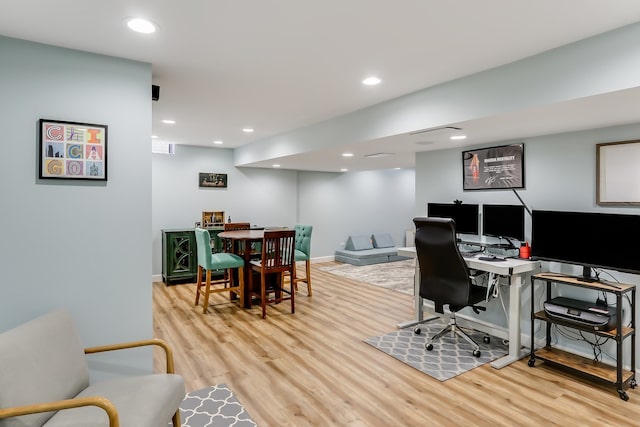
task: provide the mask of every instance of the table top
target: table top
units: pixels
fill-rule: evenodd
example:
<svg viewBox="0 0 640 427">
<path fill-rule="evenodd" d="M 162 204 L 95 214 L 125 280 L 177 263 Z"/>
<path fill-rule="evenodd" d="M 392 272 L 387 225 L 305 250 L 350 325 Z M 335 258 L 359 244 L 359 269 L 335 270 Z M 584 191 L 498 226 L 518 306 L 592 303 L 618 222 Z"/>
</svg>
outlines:
<svg viewBox="0 0 640 427">
<path fill-rule="evenodd" d="M 507 275 L 530 272 L 539 271 L 541 267 L 541 263 L 538 261 L 534 261 L 517 258 L 506 258 L 502 261 L 497 262 L 493 261 L 484 261 L 479 259 L 475 256 L 463 258 L 469 267 L 474 269 L 496 273 L 496 274 Z M 402 247 L 397 249 L 397 254 L 401 256 L 416 257 L 416 247 Z"/>
<path fill-rule="evenodd" d="M 259 229 L 240 230 L 224 231 L 218 234 L 218 237 L 223 239 L 240 240 L 262 240 L 264 237 L 264 231 L 273 231 L 286 230 L 287 228 L 276 229 L 272 228 L 272 229 Z"/>
</svg>

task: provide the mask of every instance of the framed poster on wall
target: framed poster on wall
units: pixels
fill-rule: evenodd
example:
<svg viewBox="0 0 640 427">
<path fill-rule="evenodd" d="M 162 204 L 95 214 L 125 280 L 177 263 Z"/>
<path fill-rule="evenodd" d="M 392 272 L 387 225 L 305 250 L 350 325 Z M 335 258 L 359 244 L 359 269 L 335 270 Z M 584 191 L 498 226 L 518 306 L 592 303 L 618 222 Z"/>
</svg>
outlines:
<svg viewBox="0 0 640 427">
<path fill-rule="evenodd" d="M 640 170 L 637 165 L 640 160 L 640 140 L 625 141 L 596 144 L 596 203 L 601 206 L 640 206 Z"/>
<path fill-rule="evenodd" d="M 39 179 L 58 179 L 107 181 L 107 125 L 39 119 Z"/>
<path fill-rule="evenodd" d="M 463 184 L 463 190 L 519 189 L 524 187 L 524 143 L 470 150 L 462 152 Z"/>
</svg>

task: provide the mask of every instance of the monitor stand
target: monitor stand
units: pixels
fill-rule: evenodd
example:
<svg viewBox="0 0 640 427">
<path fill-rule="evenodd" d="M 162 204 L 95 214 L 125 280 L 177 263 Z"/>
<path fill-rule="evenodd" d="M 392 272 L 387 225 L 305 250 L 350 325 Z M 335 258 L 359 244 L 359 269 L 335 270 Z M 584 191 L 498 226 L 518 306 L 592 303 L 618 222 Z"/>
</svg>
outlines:
<svg viewBox="0 0 640 427">
<path fill-rule="evenodd" d="M 592 271 L 591 267 L 585 266 L 583 266 L 583 271 L 582 276 L 577 277 L 578 281 L 591 283 L 600 281 L 598 279 L 598 278 L 592 275 Z"/>
</svg>

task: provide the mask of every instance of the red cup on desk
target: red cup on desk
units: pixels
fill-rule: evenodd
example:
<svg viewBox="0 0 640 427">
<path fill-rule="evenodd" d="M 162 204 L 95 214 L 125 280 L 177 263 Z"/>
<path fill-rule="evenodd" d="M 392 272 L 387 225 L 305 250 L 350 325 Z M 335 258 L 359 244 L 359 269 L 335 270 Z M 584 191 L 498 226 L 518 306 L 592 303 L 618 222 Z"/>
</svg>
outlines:
<svg viewBox="0 0 640 427">
<path fill-rule="evenodd" d="M 520 248 L 519 251 L 519 257 L 523 259 L 529 259 L 531 255 L 531 248 L 528 244 L 528 242 L 523 242 L 525 243 L 522 243 Z"/>
</svg>

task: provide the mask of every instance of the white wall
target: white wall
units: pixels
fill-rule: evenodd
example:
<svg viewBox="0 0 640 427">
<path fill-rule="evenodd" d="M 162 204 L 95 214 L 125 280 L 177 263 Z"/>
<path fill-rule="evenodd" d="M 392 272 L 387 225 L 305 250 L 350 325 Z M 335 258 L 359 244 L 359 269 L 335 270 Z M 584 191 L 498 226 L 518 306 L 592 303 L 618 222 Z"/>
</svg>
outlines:
<svg viewBox="0 0 640 427">
<path fill-rule="evenodd" d="M 151 180 L 150 136 L 151 132 L 151 66 L 146 64 L 0 37 L 0 138 L 4 160 L 0 172 L 2 247 L 0 266 L 3 276 L 0 285 L 0 332 L 60 306 L 68 309 L 76 320 L 82 340 L 86 346 L 153 337 L 150 282 L 151 264 L 150 244 Z M 107 183 L 42 180 L 37 179 L 37 121 L 41 118 L 108 124 L 108 179 Z M 91 366 L 93 376 L 107 375 L 106 371 L 138 370 L 148 372 L 152 369 L 151 351 L 143 351 L 102 358 Z"/>
<path fill-rule="evenodd" d="M 410 228 L 414 203 L 414 170 L 393 170 L 342 174 L 332 173 L 298 172 L 289 170 L 237 168 L 233 166 L 232 150 L 202 147 L 180 145 L 176 147 L 176 155 L 153 154 L 153 273 L 157 281 L 162 271 L 161 229 L 192 228 L 203 210 L 216 211 L 222 210 L 235 221 L 246 221 L 258 225 L 282 225 L 291 227 L 298 223 L 314 225 L 311 248 L 313 258 L 332 257 L 336 249 L 342 246 L 349 234 L 390 232 L 398 246 L 404 245 L 404 230 Z M 198 188 L 198 172 L 228 173 L 228 189 Z"/>
<path fill-rule="evenodd" d="M 504 141 L 484 146 L 501 145 L 511 142 L 525 142 L 525 189 L 517 191 L 530 209 L 537 209 L 640 214 L 640 207 L 601 207 L 596 204 L 595 197 L 596 167 L 595 145 L 599 143 L 637 139 L 640 132 L 640 124 L 613 127 L 512 141 Z M 519 204 L 516 195 L 510 190 L 462 191 L 462 167 L 461 148 L 443 151 L 418 153 L 416 160 L 416 194 L 415 215 L 426 215 L 426 203 L 431 202 L 450 202 L 457 198 L 465 203 Z M 480 317 L 505 326 L 507 321 L 497 299 L 489 303 L 490 309 L 480 315 Z M 592 292 L 564 286 L 560 291 L 561 295 L 595 301 L 597 295 Z M 556 263 L 543 263 L 543 270 L 557 271 L 569 274 L 580 274 L 581 270 L 574 266 Z M 525 333 L 530 329 L 530 294 L 528 290 L 523 295 L 522 323 Z M 610 271 L 618 280 L 625 283 L 640 284 L 640 276 Z M 531 224 L 530 217 L 526 215 L 526 238 L 530 242 Z M 563 343 L 589 352 L 591 348 L 571 342 Z M 614 347 L 609 343 L 609 354 L 615 354 Z M 627 320 L 630 315 L 626 304 Z M 508 297 L 504 303 L 508 309 Z"/>
<path fill-rule="evenodd" d="M 376 232 L 387 232 L 391 234 L 397 246 L 404 246 L 405 229 L 413 228 L 412 217 L 415 190 L 413 169 L 403 169 L 340 174 L 336 173 L 327 173 L 299 172 L 299 206 L 301 222 L 314 226 L 312 242 L 312 257 L 333 256 L 336 249 L 343 248 L 349 234 L 370 234 Z"/>
</svg>

